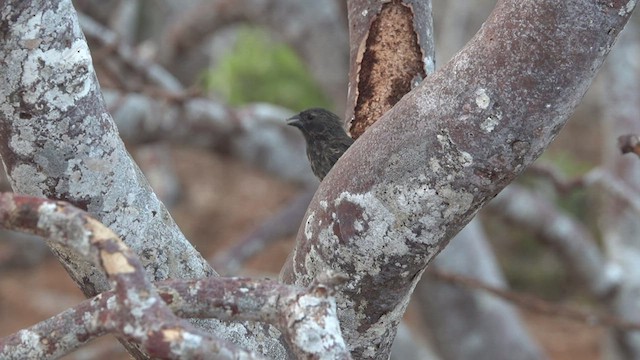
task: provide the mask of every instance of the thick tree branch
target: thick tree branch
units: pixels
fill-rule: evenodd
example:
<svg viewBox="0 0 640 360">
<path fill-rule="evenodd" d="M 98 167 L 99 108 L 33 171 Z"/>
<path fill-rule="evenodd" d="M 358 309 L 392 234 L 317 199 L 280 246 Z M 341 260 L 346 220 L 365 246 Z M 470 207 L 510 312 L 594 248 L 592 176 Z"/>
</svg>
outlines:
<svg viewBox="0 0 640 360">
<path fill-rule="evenodd" d="M 317 282 L 305 290 L 267 280 L 257 280 L 238 278 L 210 278 L 199 280 L 167 280 L 156 284 L 158 295 L 174 313 L 183 318 L 214 318 L 227 321 L 257 321 L 271 324 L 279 329 L 285 336 L 299 358 L 318 358 L 320 352 L 332 359 L 346 359 L 351 358 L 341 337 L 335 310 L 335 302 L 330 297 L 339 281 L 329 275 L 323 282 Z M 2 339 L 1 344 L 6 344 L 6 348 L 0 347 L 0 355 L 6 356 L 19 347 L 24 349 L 25 345 L 23 339 L 24 334 L 39 334 L 42 344 L 56 344 L 53 356 L 65 354 L 87 342 L 107 333 L 123 333 L 124 320 L 120 319 L 122 313 L 114 312 L 113 304 L 119 299 L 116 291 L 109 291 L 99 295 L 38 324 Z"/>
<path fill-rule="evenodd" d="M 510 182 L 538 157 L 560 129 L 581 99 L 634 7 L 635 1 L 604 3 L 584 0 L 552 1 L 503 0 L 499 2 L 481 30 L 455 58 L 401 100 L 356 141 L 323 181 L 306 214 L 306 219 L 298 233 L 297 244 L 281 275 L 286 282 L 305 286 L 322 270 L 330 269 L 351 275 L 348 284 L 336 295 L 342 330 L 355 358 L 386 358 L 397 325 L 415 285 L 427 264 L 485 203 Z"/>
<path fill-rule="evenodd" d="M 119 234 L 131 249 L 140 256 L 147 272 L 155 280 L 170 278 L 205 278 L 216 273 L 184 237 L 163 205 L 153 193 L 143 175 L 127 153 L 101 96 L 88 48 L 70 0 L 48 1 L 11 1 L 0 9 L 0 31 L 4 36 L 0 46 L 0 72 L 6 75 L 0 89 L 0 153 L 14 192 L 67 201 L 84 210 Z M 284 356 L 284 349 L 278 340 L 261 336 L 267 329 L 252 329 L 252 324 L 222 324 L 211 321 L 200 321 L 199 325 L 253 349 L 268 349 L 272 356 Z M 87 297 L 109 289 L 108 282 L 101 272 L 73 252 L 56 246 L 53 250 Z"/>
</svg>

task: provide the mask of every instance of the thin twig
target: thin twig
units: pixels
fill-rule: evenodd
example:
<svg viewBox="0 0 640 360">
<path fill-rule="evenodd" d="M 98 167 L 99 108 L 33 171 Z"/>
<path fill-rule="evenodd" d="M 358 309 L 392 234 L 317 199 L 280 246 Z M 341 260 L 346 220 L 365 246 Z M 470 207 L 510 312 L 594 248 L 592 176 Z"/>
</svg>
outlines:
<svg viewBox="0 0 640 360">
<path fill-rule="evenodd" d="M 568 306 L 547 301 L 531 295 L 519 293 L 494 287 L 476 279 L 468 277 L 440 271 L 431 268 L 427 273 L 432 276 L 440 280 L 453 284 L 470 288 L 481 290 L 508 301 L 522 308 L 535 312 L 550 316 L 558 316 L 583 323 L 591 326 L 612 327 L 622 330 L 629 331 L 640 331 L 640 323 L 630 322 L 610 314 L 598 314 L 591 311 L 583 310 Z"/>
</svg>

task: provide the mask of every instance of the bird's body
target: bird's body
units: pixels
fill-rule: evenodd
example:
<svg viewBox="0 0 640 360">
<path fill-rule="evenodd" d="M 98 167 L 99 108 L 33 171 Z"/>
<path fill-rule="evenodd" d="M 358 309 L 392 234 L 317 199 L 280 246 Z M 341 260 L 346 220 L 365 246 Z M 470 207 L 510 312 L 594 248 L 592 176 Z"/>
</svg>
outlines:
<svg viewBox="0 0 640 360">
<path fill-rule="evenodd" d="M 321 180 L 326 176 L 333 166 L 346 150 L 350 147 L 354 140 L 347 135 L 342 126 L 342 122 L 338 116 L 326 110 L 318 108 L 314 108 L 303 111 L 297 115 L 287 120 L 287 124 L 294 126 L 300 129 L 304 136 L 307 144 L 307 154 L 313 173 Z"/>
</svg>

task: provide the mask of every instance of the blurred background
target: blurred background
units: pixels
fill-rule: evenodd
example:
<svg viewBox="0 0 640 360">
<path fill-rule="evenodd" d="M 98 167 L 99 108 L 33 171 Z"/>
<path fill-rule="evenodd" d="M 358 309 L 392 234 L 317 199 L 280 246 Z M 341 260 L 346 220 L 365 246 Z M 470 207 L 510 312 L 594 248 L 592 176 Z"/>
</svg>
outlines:
<svg viewBox="0 0 640 360">
<path fill-rule="evenodd" d="M 131 153 L 187 237 L 221 274 L 275 278 L 291 248 L 302 216 L 317 184 L 307 164 L 301 135 L 283 124 L 285 118 L 308 107 L 325 107 L 343 115 L 348 75 L 348 28 L 345 2 L 337 0 L 208 1 L 188 0 L 76 0 L 76 5 L 108 106 Z M 482 240 L 481 250 L 491 262 L 476 265 L 491 273 L 487 279 L 476 269 L 456 269 L 470 261 L 450 256 L 435 267 L 438 271 L 480 278 L 479 287 L 427 272 L 424 276 L 429 289 L 418 289 L 407 316 L 408 327 L 400 333 L 429 354 L 394 356 L 399 359 L 422 358 L 463 359 L 467 358 L 636 359 L 636 340 L 613 321 L 600 326 L 597 314 L 615 314 L 619 320 L 638 321 L 631 295 L 637 293 L 638 217 L 640 198 L 637 156 L 619 153 L 617 136 L 640 132 L 640 44 L 636 29 L 626 29 L 628 36 L 621 38 L 578 110 L 537 164 L 478 216 L 469 236 Z M 77 304 L 84 297 L 41 241 L 13 233 L 1 233 L 0 248 L 0 336 L 7 335 Z M 434 293 L 463 290 L 474 300 L 457 301 L 463 309 L 490 307 L 484 299 L 491 294 L 482 285 L 533 298 L 500 301 L 510 310 L 497 310 L 517 327 L 527 355 L 479 356 L 475 352 L 487 338 L 474 345 L 452 345 L 444 334 L 474 334 L 460 330 L 445 330 L 434 311 L 449 313 L 437 304 L 445 299 L 428 298 Z M 437 67 L 447 62 L 481 26 L 495 5 L 495 0 L 455 1 L 433 0 Z M 119 344 L 111 337 L 98 340 L 64 359 L 101 359 L 128 358 Z M 476 349 L 463 353 L 455 349 L 468 347 Z"/>
</svg>

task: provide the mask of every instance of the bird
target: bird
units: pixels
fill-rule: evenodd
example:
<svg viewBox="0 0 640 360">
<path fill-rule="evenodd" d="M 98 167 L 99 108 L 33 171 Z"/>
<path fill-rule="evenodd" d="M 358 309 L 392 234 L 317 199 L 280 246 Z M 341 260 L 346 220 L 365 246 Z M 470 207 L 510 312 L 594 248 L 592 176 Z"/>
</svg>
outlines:
<svg viewBox="0 0 640 360">
<path fill-rule="evenodd" d="M 342 125 L 341 119 L 335 114 L 327 110 L 320 108 L 312 108 L 303 111 L 287 120 L 287 124 L 298 128 L 302 133 L 306 142 L 306 152 L 312 171 L 321 182 L 333 166 L 346 150 L 353 144 L 354 140 L 347 134 Z"/>
</svg>

